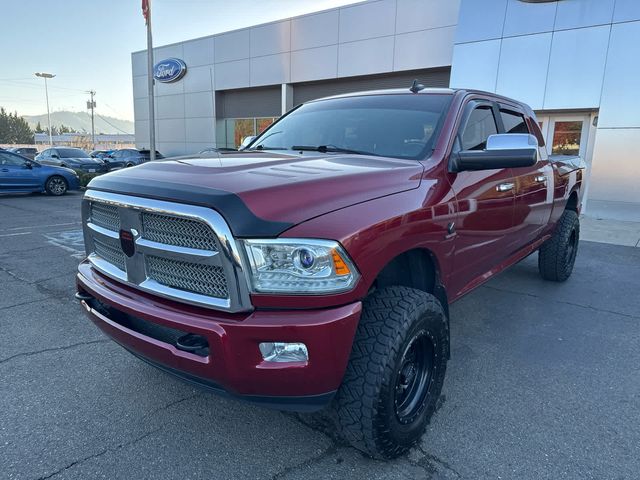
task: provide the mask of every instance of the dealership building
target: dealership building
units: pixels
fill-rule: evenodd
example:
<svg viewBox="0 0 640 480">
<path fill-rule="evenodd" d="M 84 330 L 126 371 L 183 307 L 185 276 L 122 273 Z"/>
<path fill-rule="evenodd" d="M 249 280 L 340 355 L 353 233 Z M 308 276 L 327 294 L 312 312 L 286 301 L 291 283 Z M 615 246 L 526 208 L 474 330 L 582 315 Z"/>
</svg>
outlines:
<svg viewBox="0 0 640 480">
<path fill-rule="evenodd" d="M 360 3 L 155 48 L 155 63 L 177 58 L 186 68 L 183 76 L 171 82 L 155 81 L 156 134 L 158 150 L 167 156 L 193 153 L 208 147 L 236 147 L 243 137 L 258 133 L 293 106 L 312 99 L 340 93 L 385 88 L 409 87 L 414 78 L 426 86 L 473 88 L 501 94 L 526 102 L 536 111 L 550 154 L 581 154 L 588 164 L 586 214 L 640 222 L 640 0 L 371 0 Z M 136 146 L 149 148 L 149 122 L 146 51 L 132 53 Z"/>
</svg>

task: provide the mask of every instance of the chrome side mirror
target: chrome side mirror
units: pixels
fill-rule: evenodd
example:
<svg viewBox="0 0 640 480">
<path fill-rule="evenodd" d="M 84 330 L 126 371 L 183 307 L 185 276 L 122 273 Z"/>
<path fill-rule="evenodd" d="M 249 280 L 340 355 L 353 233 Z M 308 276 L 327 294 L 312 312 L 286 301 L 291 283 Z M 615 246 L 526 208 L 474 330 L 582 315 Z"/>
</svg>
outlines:
<svg viewBox="0 0 640 480">
<path fill-rule="evenodd" d="M 528 134 L 495 134 L 489 136 L 486 145 L 486 150 L 509 150 L 532 149 L 538 149 L 538 142 L 535 136 Z"/>
<path fill-rule="evenodd" d="M 241 144 L 238 149 L 239 150 L 243 150 L 252 142 L 258 137 L 256 136 L 247 136 L 242 140 Z"/>
<path fill-rule="evenodd" d="M 529 134 L 496 134 L 488 137 L 485 150 L 465 150 L 453 155 L 451 169 L 454 172 L 488 170 L 514 168 L 529 167 L 537 164 L 538 144 L 536 137 Z"/>
</svg>

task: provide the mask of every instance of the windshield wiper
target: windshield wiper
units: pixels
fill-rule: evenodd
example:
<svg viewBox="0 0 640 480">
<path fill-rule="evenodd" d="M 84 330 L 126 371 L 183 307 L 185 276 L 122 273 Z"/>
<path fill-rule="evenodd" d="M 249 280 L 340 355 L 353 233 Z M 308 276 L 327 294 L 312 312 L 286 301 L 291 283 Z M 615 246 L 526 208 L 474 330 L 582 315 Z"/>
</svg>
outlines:
<svg viewBox="0 0 640 480">
<path fill-rule="evenodd" d="M 251 150 L 259 150 L 263 151 L 272 150 L 287 150 L 286 148 L 282 147 L 266 147 L 262 145 L 258 145 L 257 147 L 253 148 L 248 148 L 244 149 L 244 151 Z"/>
<path fill-rule="evenodd" d="M 306 151 L 317 151 L 323 153 L 328 153 L 326 152 L 335 153 L 346 153 L 362 155 L 375 155 L 375 154 L 368 152 L 338 147 L 334 145 L 307 146 L 303 145 L 295 145 L 291 147 L 291 150 Z"/>
</svg>

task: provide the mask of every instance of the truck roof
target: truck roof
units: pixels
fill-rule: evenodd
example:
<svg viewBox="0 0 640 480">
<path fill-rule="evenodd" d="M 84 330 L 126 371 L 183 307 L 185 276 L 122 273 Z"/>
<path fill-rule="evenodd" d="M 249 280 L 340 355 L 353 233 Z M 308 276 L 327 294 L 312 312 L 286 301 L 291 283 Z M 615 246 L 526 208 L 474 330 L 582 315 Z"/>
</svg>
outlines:
<svg viewBox="0 0 640 480">
<path fill-rule="evenodd" d="M 308 103 L 322 100 L 351 97 L 373 95 L 386 95 L 409 94 L 413 93 L 407 88 L 396 88 L 394 89 L 385 89 L 362 91 L 333 95 L 312 100 Z M 442 88 L 425 88 L 414 94 L 454 94 L 458 89 Z"/>
<path fill-rule="evenodd" d="M 380 95 L 393 95 L 408 94 L 421 95 L 428 94 L 453 95 L 458 93 L 469 94 L 477 94 L 484 95 L 524 105 L 522 102 L 494 93 L 475 89 L 455 88 L 424 88 L 416 92 L 412 92 L 408 87 L 406 88 L 384 89 L 363 91 L 334 95 L 311 100 L 304 103 L 310 103 L 330 99 L 345 98 L 361 96 Z"/>
</svg>

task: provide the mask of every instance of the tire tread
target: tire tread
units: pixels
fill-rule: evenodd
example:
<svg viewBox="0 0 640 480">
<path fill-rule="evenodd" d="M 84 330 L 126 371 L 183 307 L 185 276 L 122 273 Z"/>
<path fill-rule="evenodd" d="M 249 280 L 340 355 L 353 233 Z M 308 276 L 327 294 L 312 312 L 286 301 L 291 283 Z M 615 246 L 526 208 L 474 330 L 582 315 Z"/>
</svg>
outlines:
<svg viewBox="0 0 640 480">
<path fill-rule="evenodd" d="M 441 304 L 434 296 L 425 292 L 406 287 L 386 287 L 369 296 L 364 303 L 363 312 L 354 342 L 350 359 L 342 386 L 336 398 L 337 414 L 340 432 L 344 438 L 357 448 L 372 456 L 380 458 L 393 458 L 406 452 L 411 445 L 398 445 L 387 435 L 385 423 L 380 411 L 383 406 L 381 400 L 385 380 L 392 378 L 393 360 L 398 357 L 403 335 L 408 331 L 418 312 L 423 312 L 440 322 L 439 329 L 445 338 L 436 354 L 441 356 L 446 367 L 446 353 L 448 346 L 448 322 Z M 444 368 L 440 368 L 436 379 L 438 396 L 444 377 Z M 431 416 L 432 412 L 427 412 L 427 418 Z"/>
<path fill-rule="evenodd" d="M 565 210 L 557 224 L 553 236 L 539 249 L 538 264 L 540 275 L 546 280 L 560 282 L 567 280 L 571 274 L 573 266 L 569 268 L 566 264 L 565 257 L 565 251 L 569 238 L 574 227 L 579 237 L 579 218 L 577 213 L 572 210 Z"/>
</svg>

